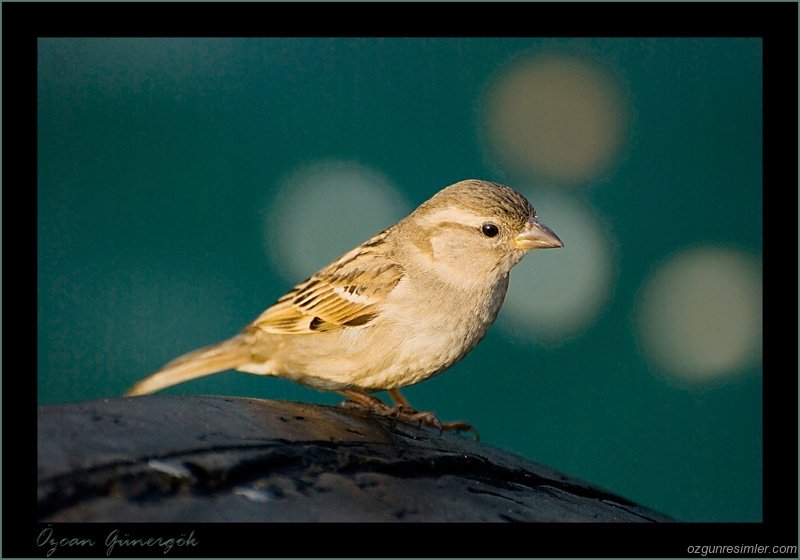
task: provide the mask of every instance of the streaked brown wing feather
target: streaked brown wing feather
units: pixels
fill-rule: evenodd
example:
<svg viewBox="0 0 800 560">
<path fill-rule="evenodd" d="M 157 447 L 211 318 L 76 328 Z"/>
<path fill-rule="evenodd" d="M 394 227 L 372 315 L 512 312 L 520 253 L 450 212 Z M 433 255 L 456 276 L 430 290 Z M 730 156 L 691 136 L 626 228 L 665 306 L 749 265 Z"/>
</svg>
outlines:
<svg viewBox="0 0 800 560">
<path fill-rule="evenodd" d="M 403 270 L 401 266 L 376 250 L 388 232 L 382 232 L 361 246 L 354 249 L 304 282 L 296 286 L 257 318 L 252 325 L 267 332 L 279 334 L 304 334 L 367 325 L 376 315 L 378 306 L 392 291 L 403 276 Z"/>
</svg>

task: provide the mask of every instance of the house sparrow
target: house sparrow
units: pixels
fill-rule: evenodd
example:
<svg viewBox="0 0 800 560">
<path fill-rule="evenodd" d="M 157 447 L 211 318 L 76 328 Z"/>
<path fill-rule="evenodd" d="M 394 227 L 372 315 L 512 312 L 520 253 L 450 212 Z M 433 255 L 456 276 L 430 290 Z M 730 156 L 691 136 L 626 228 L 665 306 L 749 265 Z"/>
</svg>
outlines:
<svg viewBox="0 0 800 560">
<path fill-rule="evenodd" d="M 229 369 L 256 374 L 282 377 L 317 389 L 335 391 L 347 397 L 345 405 L 366 408 L 374 412 L 445 429 L 473 429 L 463 421 L 441 424 L 432 413 L 414 411 L 398 390 L 436 375 L 462 359 L 483 337 L 496 318 L 507 291 L 509 270 L 531 249 L 563 247 L 560 238 L 539 220 L 533 206 L 520 194 L 507 186 L 480 180 L 464 180 L 443 189 L 402 220 L 363 243 L 290 290 L 235 337 L 181 356 L 133 386 L 125 396 L 149 394 L 176 384 Z M 370 393 L 387 390 L 396 406 L 386 405 Z"/>
</svg>

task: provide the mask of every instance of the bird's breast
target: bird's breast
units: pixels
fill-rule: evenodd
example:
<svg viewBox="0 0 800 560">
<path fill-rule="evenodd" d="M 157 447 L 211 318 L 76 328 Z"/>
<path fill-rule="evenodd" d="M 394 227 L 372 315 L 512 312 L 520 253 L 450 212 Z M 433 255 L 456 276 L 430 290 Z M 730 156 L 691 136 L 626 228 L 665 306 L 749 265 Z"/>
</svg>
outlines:
<svg viewBox="0 0 800 560">
<path fill-rule="evenodd" d="M 459 361 L 478 344 L 496 318 L 503 301 L 508 285 L 507 275 L 479 290 L 466 290 L 451 286 L 439 285 L 435 291 L 426 286 L 418 287 L 411 281 L 397 285 L 395 297 L 387 301 L 381 314 L 384 324 L 374 332 L 373 347 L 381 349 L 390 360 L 385 361 L 382 371 L 374 371 L 361 381 L 363 385 L 375 389 L 388 389 L 401 387 L 419 382 L 441 372 Z"/>
</svg>

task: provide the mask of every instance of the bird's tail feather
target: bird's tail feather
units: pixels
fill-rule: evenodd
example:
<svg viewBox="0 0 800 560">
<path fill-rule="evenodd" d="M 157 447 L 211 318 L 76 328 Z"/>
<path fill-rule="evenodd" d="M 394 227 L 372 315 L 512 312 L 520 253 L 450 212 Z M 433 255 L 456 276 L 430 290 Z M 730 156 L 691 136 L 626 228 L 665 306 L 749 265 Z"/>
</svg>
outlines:
<svg viewBox="0 0 800 560">
<path fill-rule="evenodd" d="M 138 382 L 126 392 L 124 396 L 137 396 L 152 393 L 174 385 L 229 369 L 233 369 L 247 362 L 250 357 L 250 351 L 248 346 L 240 335 L 220 343 L 199 349 L 181 356 L 165 365 L 162 369 Z"/>
</svg>

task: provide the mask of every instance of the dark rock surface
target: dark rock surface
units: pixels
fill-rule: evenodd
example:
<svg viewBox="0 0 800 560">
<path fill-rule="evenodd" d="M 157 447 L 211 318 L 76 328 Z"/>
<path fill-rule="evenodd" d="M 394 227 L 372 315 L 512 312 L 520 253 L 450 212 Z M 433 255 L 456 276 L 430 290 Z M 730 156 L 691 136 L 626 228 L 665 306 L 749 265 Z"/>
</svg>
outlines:
<svg viewBox="0 0 800 560">
<path fill-rule="evenodd" d="M 129 399 L 111 399 L 38 408 L 38 516 L 42 522 L 104 521 L 193 522 L 296 521 L 647 522 L 668 521 L 670 519 L 579 480 L 462 436 L 414 426 L 354 410 L 309 404 L 241 398 L 185 396 L 152 396 Z"/>
</svg>

